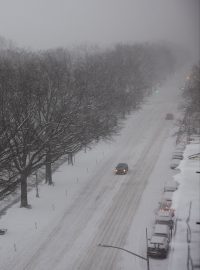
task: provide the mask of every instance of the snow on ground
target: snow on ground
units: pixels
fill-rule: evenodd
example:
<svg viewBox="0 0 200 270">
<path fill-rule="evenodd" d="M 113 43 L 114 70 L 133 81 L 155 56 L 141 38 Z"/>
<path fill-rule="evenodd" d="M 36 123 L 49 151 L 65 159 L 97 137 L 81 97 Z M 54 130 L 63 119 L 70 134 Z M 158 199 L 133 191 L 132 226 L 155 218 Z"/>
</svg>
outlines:
<svg viewBox="0 0 200 270">
<path fill-rule="evenodd" d="M 103 227 L 111 233 L 113 220 L 123 217 L 123 209 L 129 201 L 122 200 L 129 184 L 131 189 L 142 192 L 135 195 L 135 210 L 134 218 L 127 223 L 122 220 L 120 222 L 129 227 L 126 235 L 123 230 L 119 236 L 125 236 L 125 242 L 119 239 L 118 243 L 125 243 L 122 247 L 146 257 L 145 229 L 150 234 L 159 200 L 161 199 L 165 182 L 174 178 L 180 182 L 179 188 L 174 194 L 174 206 L 178 220 L 176 233 L 171 244 L 171 252 L 166 260 L 156 260 L 150 259 L 150 269 L 175 270 L 186 270 L 188 245 L 186 236 L 189 207 L 191 201 L 191 213 L 189 223 L 191 230 L 191 257 L 195 265 L 199 264 L 198 257 L 200 249 L 199 229 L 195 222 L 200 219 L 199 212 L 199 195 L 200 175 L 193 172 L 198 168 L 199 161 L 192 161 L 187 159 L 188 155 L 197 151 L 192 147 L 200 147 L 196 145 L 190 145 L 186 148 L 185 157 L 180 166 L 181 173 L 177 174 L 169 168 L 171 157 L 175 144 L 174 130 L 172 122 L 167 122 L 163 120 L 167 110 L 175 112 L 178 96 L 173 91 L 175 85 L 168 84 L 162 93 L 155 92 L 153 97 L 144 105 L 142 110 L 129 116 L 125 123 L 125 127 L 119 136 L 114 138 L 112 142 L 101 142 L 92 149 L 86 152 L 80 152 L 76 157 L 74 166 L 63 164 L 54 174 L 55 185 L 53 187 L 42 184 L 39 187 L 40 198 L 36 198 L 35 190 L 30 191 L 28 196 L 32 209 L 20 209 L 18 203 L 12 206 L 0 220 L 0 228 L 8 228 L 7 234 L 0 236 L 0 270 L 28 270 L 81 269 L 75 262 L 88 251 L 92 252 L 93 247 L 91 243 L 96 245 L 100 238 L 102 244 L 114 244 L 104 241 L 108 240 L 108 234 L 96 233 Z M 115 269 L 127 270 L 132 269 L 139 270 L 146 269 L 146 262 L 122 251 L 118 251 Z M 132 165 L 127 176 L 122 177 L 113 175 L 112 170 L 117 163 L 124 160 Z M 106 248 L 95 248 L 94 255 Z M 140 186 L 139 181 L 144 178 L 148 180 Z M 113 219 L 107 219 L 112 208 Z M 57 254 L 55 262 L 51 254 Z M 113 232 L 114 239 L 119 235 Z M 114 201 L 119 208 L 115 208 Z M 123 229 L 118 226 L 118 231 Z M 173 99 L 169 96 L 174 94 Z M 67 238 L 67 242 L 62 241 Z M 109 221 L 110 229 L 107 223 Z"/>
<path fill-rule="evenodd" d="M 172 246 L 172 250 L 169 265 L 175 269 L 187 269 L 187 265 L 189 265 L 189 269 L 193 269 L 192 266 L 196 269 L 200 269 L 200 224 L 196 224 L 200 221 L 200 173 L 196 173 L 200 171 L 200 159 L 188 159 L 188 156 L 199 153 L 200 151 L 200 143 L 196 144 L 188 144 L 184 153 L 184 160 L 180 164 L 179 168 L 181 172 L 174 177 L 180 184 L 178 191 L 174 195 L 174 203 L 173 207 L 176 209 L 177 221 L 177 227 L 176 234 L 173 240 Z"/>
<path fill-rule="evenodd" d="M 164 174 L 163 178 L 167 181 L 174 178 L 174 180 L 179 182 L 179 189 L 173 193 L 173 203 L 172 208 L 174 208 L 177 221 L 176 229 L 173 236 L 169 255 L 167 259 L 154 259 L 150 258 L 150 269 L 157 270 L 161 269 L 164 270 L 177 270 L 200 269 L 200 224 L 196 223 L 200 221 L 200 174 L 195 172 L 200 172 L 200 159 L 192 160 L 188 159 L 189 156 L 200 152 L 200 144 L 188 144 L 184 153 L 184 158 L 175 172 L 174 177 L 171 170 L 168 175 Z M 155 212 L 158 207 L 159 197 L 162 197 L 164 187 L 160 177 L 166 169 L 164 164 L 169 163 L 168 157 L 172 155 L 173 146 L 169 140 L 164 147 L 156 166 L 156 167 L 149 179 L 149 183 L 144 192 L 140 205 L 134 218 L 127 242 L 125 248 L 130 251 L 134 252 L 139 255 L 146 257 L 146 234 L 145 230 L 147 226 L 149 234 L 155 221 Z M 123 254 L 121 266 L 121 269 L 146 269 L 147 262 L 127 253 L 128 254 Z M 139 239 L 139 238 L 142 244 L 138 245 Z"/>
<path fill-rule="evenodd" d="M 1 217 L 0 222 L 0 228 L 7 228 L 8 232 L 0 238 L 0 270 L 7 270 L 4 266 L 10 260 L 21 252 L 23 257 L 23 250 L 29 247 L 32 254 L 33 250 L 31 248 L 37 246 L 37 241 L 42 242 L 48 234 L 56 225 L 56 224 L 65 211 L 66 205 L 70 208 L 73 204 L 86 184 L 89 178 L 98 167 L 104 161 L 104 157 L 109 158 L 109 156 L 113 151 L 114 144 L 99 143 L 98 145 L 91 150 L 86 152 L 83 151 L 78 154 L 75 161 L 74 166 L 70 166 L 66 163 L 59 168 L 53 176 L 55 184 L 54 186 L 49 186 L 45 184 L 41 184 L 39 187 L 39 194 L 40 198 L 36 198 L 36 194 L 35 189 L 28 193 L 28 198 L 31 205 L 32 209 L 28 209 L 20 208 L 18 203 L 12 206 L 7 212 L 5 216 Z M 30 248 L 30 242 L 33 244 Z M 20 260 L 24 260 L 21 256 Z"/>
</svg>

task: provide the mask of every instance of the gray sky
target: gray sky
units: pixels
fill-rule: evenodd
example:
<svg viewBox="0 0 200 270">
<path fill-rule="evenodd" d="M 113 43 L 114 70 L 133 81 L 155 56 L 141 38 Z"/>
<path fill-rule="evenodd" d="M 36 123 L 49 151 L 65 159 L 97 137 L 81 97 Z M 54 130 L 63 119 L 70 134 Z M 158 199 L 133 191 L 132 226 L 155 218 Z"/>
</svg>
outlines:
<svg viewBox="0 0 200 270">
<path fill-rule="evenodd" d="M 108 45 L 119 42 L 128 42 L 149 41 L 166 40 L 179 42 L 193 49 L 199 40 L 199 36 L 197 37 L 199 30 L 197 19 L 199 16 L 199 11 L 194 3 L 200 0 L 0 0 L 0 35 L 13 40 L 20 46 L 36 49 L 43 49 L 61 46 L 66 47 L 74 45 L 87 43 L 92 44 Z"/>
</svg>

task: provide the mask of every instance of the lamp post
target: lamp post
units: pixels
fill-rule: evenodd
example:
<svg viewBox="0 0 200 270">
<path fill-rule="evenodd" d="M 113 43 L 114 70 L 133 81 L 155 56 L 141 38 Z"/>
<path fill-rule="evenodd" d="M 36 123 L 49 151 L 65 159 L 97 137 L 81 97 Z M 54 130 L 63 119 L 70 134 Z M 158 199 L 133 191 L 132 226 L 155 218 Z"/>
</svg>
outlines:
<svg viewBox="0 0 200 270">
<path fill-rule="evenodd" d="M 196 224 L 199 225 L 200 225 L 200 221 L 197 221 Z M 200 174 L 200 171 L 196 171 L 196 173 Z M 200 180 L 200 179 L 199 178 L 199 180 Z"/>
<path fill-rule="evenodd" d="M 126 252 L 137 257 L 146 261 L 147 263 L 147 270 L 150 270 L 149 262 L 149 258 L 147 254 L 147 257 L 144 257 L 128 250 L 123 248 L 111 245 L 100 244 L 97 246 L 104 247 L 113 248 L 125 251 Z"/>
</svg>

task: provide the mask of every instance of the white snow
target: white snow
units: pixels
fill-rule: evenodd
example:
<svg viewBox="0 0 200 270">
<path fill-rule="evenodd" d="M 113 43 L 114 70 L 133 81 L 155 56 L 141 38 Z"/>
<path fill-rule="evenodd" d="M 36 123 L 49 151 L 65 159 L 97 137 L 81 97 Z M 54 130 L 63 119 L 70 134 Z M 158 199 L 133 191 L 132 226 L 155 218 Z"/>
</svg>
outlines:
<svg viewBox="0 0 200 270">
<path fill-rule="evenodd" d="M 162 260 L 154 259 L 150 259 L 150 269 L 161 269 L 186 270 L 188 261 L 188 248 L 189 246 L 192 262 L 193 260 L 193 266 L 199 266 L 195 269 L 200 269 L 200 225 L 195 224 L 200 220 L 200 174 L 195 173 L 200 170 L 200 160 L 191 161 L 187 157 L 195 153 L 199 152 L 200 144 L 191 144 L 187 146 L 184 155 L 185 157 L 179 166 L 180 172 L 179 171 L 173 176 L 174 180 L 179 182 L 179 187 L 177 191 L 173 192 L 173 203 L 172 208 L 175 209 L 175 213 L 177 220 L 177 227 L 172 238 L 170 254 L 169 254 L 168 259 Z M 126 248 L 144 256 L 145 252 L 145 227 L 149 225 L 149 229 L 153 228 L 154 220 L 150 218 L 154 216 L 152 205 L 152 201 L 147 204 L 147 199 L 149 195 L 154 202 L 154 209 L 156 210 L 157 203 L 159 200 L 159 193 L 162 194 L 161 190 L 159 191 L 159 180 L 156 176 L 162 168 L 163 160 L 161 155 L 155 171 L 155 175 L 151 175 L 155 179 L 150 179 L 149 184 L 143 194 L 143 197 L 140 203 L 137 214 L 132 225 L 127 243 Z M 133 265 L 139 269 L 146 269 L 145 266 L 146 262 L 142 262 L 136 258 L 130 258 L 130 255 L 126 254 L 123 257 L 123 265 L 122 269 L 133 269 Z M 189 233 L 189 238 L 191 238 L 191 242 L 187 244 L 187 219 L 189 215 L 190 201 L 191 203 L 191 213 L 189 223 L 191 235 Z M 142 243 L 138 246 L 139 240 L 140 239 Z M 165 148 L 162 155 L 166 154 Z M 191 260 L 189 263 L 191 270 Z M 151 229 L 148 233 L 151 234 Z"/>
<path fill-rule="evenodd" d="M 189 144 L 184 153 L 184 159 L 180 162 L 179 170 L 170 170 L 170 160 L 175 147 L 174 126 L 175 122 L 165 120 L 166 112 L 172 112 L 178 117 L 177 106 L 179 98 L 179 92 L 175 91 L 182 79 L 176 77 L 173 81 L 170 81 L 152 96 L 140 111 L 129 116 L 120 135 L 114 138 L 112 142 L 101 142 L 86 152 L 81 152 L 76 155 L 74 167 L 64 164 L 53 174 L 55 186 L 39 185 L 39 192 L 40 198 L 36 198 L 34 189 L 28 195 L 32 209 L 24 209 L 19 207 L 19 203 L 14 204 L 0 219 L 0 228 L 8 228 L 7 234 L 0 236 L 0 270 L 43 270 L 100 269 L 96 263 L 103 266 L 102 258 L 107 259 L 112 258 L 115 263 L 106 269 L 137 270 L 146 269 L 146 261 L 122 251 L 97 246 L 99 244 L 116 245 L 146 257 L 146 227 L 150 236 L 155 219 L 155 215 L 159 202 L 163 195 L 165 183 L 173 179 L 179 182 L 178 190 L 173 192 L 173 205 L 177 219 L 177 228 L 171 243 L 171 250 L 167 259 L 161 260 L 150 259 L 150 269 L 175 270 L 187 270 L 187 263 L 188 245 L 190 250 L 194 266 L 200 264 L 199 260 L 200 248 L 200 226 L 195 223 L 200 220 L 200 174 L 195 173 L 200 169 L 200 160 L 190 160 L 186 157 L 199 151 L 200 144 Z M 128 162 L 130 170 L 126 176 L 118 176 L 113 174 L 113 169 L 118 162 Z M 188 235 L 191 242 L 187 243 L 188 223 L 192 232 Z M 191 219 L 187 220 L 191 203 Z M 95 256 L 95 262 L 90 258 Z"/>
</svg>

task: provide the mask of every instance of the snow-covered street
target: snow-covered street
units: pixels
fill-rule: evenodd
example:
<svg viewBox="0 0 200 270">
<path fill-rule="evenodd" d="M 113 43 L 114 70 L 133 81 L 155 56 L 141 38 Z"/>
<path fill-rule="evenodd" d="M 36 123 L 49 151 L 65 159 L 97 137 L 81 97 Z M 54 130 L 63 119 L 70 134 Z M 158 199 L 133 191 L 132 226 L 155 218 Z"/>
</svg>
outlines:
<svg viewBox="0 0 200 270">
<path fill-rule="evenodd" d="M 188 201 L 195 199 L 193 207 L 198 208 L 199 184 L 198 180 L 199 174 L 195 182 L 195 189 L 188 200 L 183 200 L 181 196 L 186 192 L 181 183 L 181 174 L 175 177 L 175 171 L 170 169 L 170 162 L 176 139 L 174 135 L 176 128 L 176 121 L 179 117 L 180 89 L 185 79 L 183 73 L 170 78 L 148 98 L 140 110 L 128 116 L 120 135 L 115 137 L 112 142 L 101 142 L 92 149 L 76 155 L 74 167 L 64 163 L 53 175 L 55 185 L 53 187 L 42 184 L 39 187 L 40 198 L 36 198 L 34 189 L 29 194 L 29 199 L 32 209 L 21 209 L 18 203 L 12 206 L 5 215 L 0 217 L 0 227 L 8 229 L 7 233 L 0 237 L 0 270 L 7 270 L 94 270 L 139 270 L 146 269 L 146 262 L 125 252 L 110 248 L 100 247 L 99 244 L 111 245 L 124 248 L 146 257 L 146 227 L 150 231 L 155 218 L 155 213 L 163 191 L 164 183 L 174 177 L 180 182 L 180 189 L 175 192 L 174 205 L 180 218 L 184 219 L 180 203 L 183 203 L 188 216 Z M 166 260 L 156 260 L 150 259 L 150 269 L 174 270 L 187 269 L 186 251 L 177 252 L 177 247 L 182 239 L 181 230 L 181 221 L 179 218 L 177 232 L 171 244 L 171 252 Z M 114 175 L 113 170 L 118 162 L 126 162 L 130 167 L 127 175 Z M 200 228 L 196 227 L 197 251 L 200 250 Z M 165 120 L 166 113 L 174 113 L 175 120 Z M 199 219 L 196 213 L 191 220 Z M 193 150 L 189 149 L 191 155 Z"/>
</svg>

